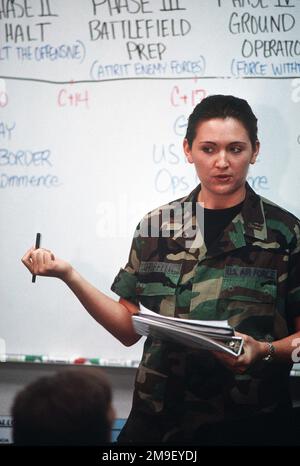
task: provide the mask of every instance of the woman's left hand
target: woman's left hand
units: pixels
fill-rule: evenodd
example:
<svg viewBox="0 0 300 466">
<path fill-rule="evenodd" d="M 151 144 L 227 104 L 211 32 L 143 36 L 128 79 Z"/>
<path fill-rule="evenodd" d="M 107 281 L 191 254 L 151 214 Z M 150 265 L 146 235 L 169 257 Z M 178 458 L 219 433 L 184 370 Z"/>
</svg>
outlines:
<svg viewBox="0 0 300 466">
<path fill-rule="evenodd" d="M 235 332 L 235 335 L 242 337 L 244 341 L 243 346 L 243 354 L 236 358 L 232 356 L 225 353 L 214 351 L 213 354 L 222 364 L 235 373 L 242 374 L 252 365 L 258 360 L 261 360 L 265 356 L 266 348 L 265 350 L 266 343 L 258 341 L 248 335 Z"/>
</svg>

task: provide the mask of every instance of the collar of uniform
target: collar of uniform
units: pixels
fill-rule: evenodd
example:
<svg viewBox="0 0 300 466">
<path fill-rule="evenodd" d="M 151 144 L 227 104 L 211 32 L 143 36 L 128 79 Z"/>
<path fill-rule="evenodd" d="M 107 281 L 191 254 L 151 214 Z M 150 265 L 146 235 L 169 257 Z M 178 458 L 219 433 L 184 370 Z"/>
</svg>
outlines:
<svg viewBox="0 0 300 466">
<path fill-rule="evenodd" d="M 179 213 L 178 218 L 182 215 L 182 221 L 178 224 L 170 224 L 164 226 L 171 229 L 175 227 L 175 232 L 172 236 L 172 240 L 176 241 L 184 249 L 192 253 L 196 251 L 200 251 L 200 256 L 205 255 L 206 249 L 201 231 L 198 227 L 196 216 L 196 207 L 198 195 L 201 188 L 200 183 L 193 191 L 175 203 L 174 212 L 177 208 Z"/>
<path fill-rule="evenodd" d="M 246 195 L 244 203 L 241 211 L 239 215 L 241 222 L 242 222 L 245 235 L 259 240 L 263 241 L 267 239 L 267 229 L 262 199 L 249 185 L 250 184 L 246 183 Z"/>
<path fill-rule="evenodd" d="M 246 196 L 241 211 L 233 221 L 236 225 L 236 229 L 243 232 L 246 235 L 262 241 L 267 239 L 267 230 L 262 199 L 250 186 L 247 181 L 245 185 L 246 189 Z M 185 198 L 185 201 L 197 202 L 198 195 L 201 189 L 201 183 Z"/>
<path fill-rule="evenodd" d="M 187 209 L 184 215 L 184 223 L 177 229 L 175 234 L 172 238 L 184 248 L 189 250 L 200 249 L 200 256 L 212 256 L 228 251 L 242 247 L 246 245 L 245 236 L 251 237 L 258 240 L 263 241 L 267 239 L 267 231 L 263 205 L 260 196 L 256 194 L 252 188 L 246 182 L 246 195 L 241 212 L 237 215 L 224 231 L 223 237 L 220 243 L 215 245 L 207 252 L 203 237 L 199 228 L 196 227 L 195 209 Z M 180 200 L 178 206 L 181 210 L 185 202 L 191 202 L 195 207 L 201 186 L 200 183 L 192 192 Z M 191 224 L 195 227 L 195 234 L 193 238 L 186 234 L 186 230 L 190 228 Z M 174 225 L 164 225 L 171 228 L 175 226 Z"/>
<path fill-rule="evenodd" d="M 261 241 L 267 240 L 267 231 L 263 207 L 261 198 L 251 188 L 247 182 L 246 185 L 246 194 L 241 211 L 229 224 L 224 230 L 222 237 L 219 240 L 212 244 L 207 253 L 206 257 L 211 257 L 243 247 L 247 245 L 246 236 Z"/>
<path fill-rule="evenodd" d="M 184 197 L 177 200 L 173 201 L 165 206 L 166 209 L 173 212 L 173 219 L 162 223 L 162 230 L 167 231 L 176 231 L 176 233 L 172 236 L 176 241 L 181 239 L 185 241 L 187 231 L 191 225 L 196 226 L 195 212 L 195 208 L 197 200 L 198 194 L 201 188 L 200 183 L 193 191 Z M 176 224 L 174 219 L 180 219 L 180 223 Z"/>
</svg>

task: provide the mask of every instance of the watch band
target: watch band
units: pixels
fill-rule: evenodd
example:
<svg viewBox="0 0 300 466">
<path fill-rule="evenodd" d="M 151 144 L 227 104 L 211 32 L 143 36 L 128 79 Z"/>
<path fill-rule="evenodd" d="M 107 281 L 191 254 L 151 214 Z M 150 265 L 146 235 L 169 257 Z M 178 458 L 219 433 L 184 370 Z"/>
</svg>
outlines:
<svg viewBox="0 0 300 466">
<path fill-rule="evenodd" d="M 263 358 L 264 361 L 268 361 L 269 362 L 273 360 L 274 359 L 275 349 L 274 345 L 272 343 L 268 342 L 266 342 L 268 346 L 268 351 L 267 355 Z"/>
</svg>

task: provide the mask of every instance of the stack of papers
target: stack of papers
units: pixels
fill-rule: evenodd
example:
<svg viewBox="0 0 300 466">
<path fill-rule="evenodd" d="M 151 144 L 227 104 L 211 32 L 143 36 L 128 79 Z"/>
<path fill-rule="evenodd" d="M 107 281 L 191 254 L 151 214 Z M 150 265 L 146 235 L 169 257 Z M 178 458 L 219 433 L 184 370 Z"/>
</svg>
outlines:
<svg viewBox="0 0 300 466">
<path fill-rule="evenodd" d="M 164 316 L 155 313 L 141 306 L 140 312 L 132 317 L 135 330 L 138 334 L 147 336 L 151 335 L 162 339 L 180 342 L 182 344 L 195 348 L 223 352 L 238 357 L 241 353 L 243 345 L 243 339 L 234 335 L 234 329 L 228 325 L 228 321 L 209 321 L 185 319 Z"/>
</svg>

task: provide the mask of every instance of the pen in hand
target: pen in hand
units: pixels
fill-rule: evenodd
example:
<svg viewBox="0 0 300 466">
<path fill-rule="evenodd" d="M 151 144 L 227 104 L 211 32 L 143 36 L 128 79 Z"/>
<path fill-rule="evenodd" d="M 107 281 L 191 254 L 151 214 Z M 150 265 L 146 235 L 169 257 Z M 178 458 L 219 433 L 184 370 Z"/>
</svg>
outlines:
<svg viewBox="0 0 300 466">
<path fill-rule="evenodd" d="M 38 233 L 36 234 L 35 249 L 38 249 L 40 247 L 41 233 Z M 32 276 L 32 283 L 35 283 L 36 279 L 36 275 L 34 273 Z"/>
</svg>

